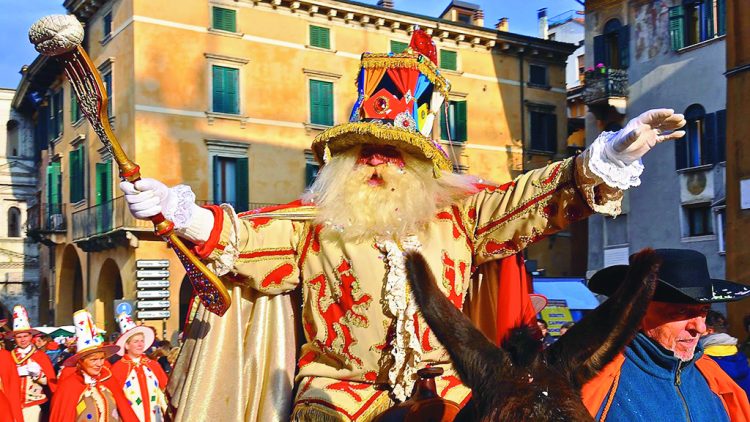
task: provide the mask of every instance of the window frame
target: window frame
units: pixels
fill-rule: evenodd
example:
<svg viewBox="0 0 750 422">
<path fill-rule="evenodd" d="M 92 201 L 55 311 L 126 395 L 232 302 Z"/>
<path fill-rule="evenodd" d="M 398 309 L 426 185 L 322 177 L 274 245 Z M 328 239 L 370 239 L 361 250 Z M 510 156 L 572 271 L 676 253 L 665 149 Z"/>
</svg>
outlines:
<svg viewBox="0 0 750 422">
<path fill-rule="evenodd" d="M 715 230 L 713 225 L 714 221 L 711 205 L 709 202 L 701 202 L 697 203 L 682 204 L 682 211 L 684 220 L 683 233 L 683 238 L 704 238 L 708 236 L 715 236 Z M 706 231 L 700 233 L 696 231 L 694 232 L 692 213 L 696 210 L 701 210 L 702 216 L 702 224 L 706 227 Z"/>
<path fill-rule="evenodd" d="M 409 42 L 405 42 L 405 41 L 391 39 L 389 43 L 389 51 L 395 54 L 398 54 L 403 52 L 407 49 L 409 48 Z M 400 51 L 398 52 L 394 51 L 394 44 L 403 45 L 404 48 Z"/>
<path fill-rule="evenodd" d="M 113 14 L 111 9 L 102 15 L 102 42 L 104 42 L 112 37 L 113 25 Z"/>
<path fill-rule="evenodd" d="M 210 111 L 213 113 L 226 115 L 239 116 L 243 115 L 241 91 L 242 70 L 240 66 L 235 66 L 222 63 L 212 63 L 210 66 L 209 88 L 210 96 Z M 214 87 L 214 83 L 216 79 L 215 73 L 218 68 L 236 71 L 235 102 L 236 111 L 232 112 L 224 110 L 216 110 L 216 92 Z M 227 77 L 225 73 L 223 77 Z M 226 96 L 230 94 L 222 94 Z"/>
<path fill-rule="evenodd" d="M 309 122 L 311 125 L 323 127 L 332 127 L 335 123 L 335 83 L 332 81 L 324 80 L 316 78 L 308 78 L 308 97 L 309 101 L 308 104 Z M 314 121 L 313 104 L 313 83 L 327 84 L 330 88 L 330 124 L 328 121 L 324 122 Z"/>
<path fill-rule="evenodd" d="M 459 98 L 451 98 L 447 100 L 448 111 L 448 120 L 446 126 L 446 116 L 445 105 L 441 106 L 440 111 L 440 137 L 442 141 L 449 142 L 455 144 L 465 144 L 468 140 L 468 103 L 465 97 Z M 463 117 L 463 127 L 458 125 L 461 121 L 459 117 Z M 453 132 L 449 140 L 448 136 L 449 132 Z M 451 110 L 453 110 L 453 114 L 451 117 Z"/>
<path fill-rule="evenodd" d="M 529 117 L 528 122 L 528 133 L 529 135 L 528 148 L 530 152 L 553 155 L 558 153 L 558 120 L 555 105 L 545 104 L 527 103 L 527 112 Z M 551 135 L 549 133 L 549 129 L 546 122 L 544 127 L 544 133 L 547 133 L 547 138 L 551 137 L 553 144 L 548 146 L 550 139 L 544 141 L 544 146 L 534 142 L 534 128 L 539 126 L 534 122 L 537 115 L 547 117 L 542 117 L 547 122 L 552 122 Z M 543 148 L 536 148 L 538 147 L 545 147 Z M 552 149 L 546 149 L 550 147 Z"/>
<path fill-rule="evenodd" d="M 440 48 L 439 55 L 439 69 L 448 71 L 459 72 L 460 67 L 459 64 L 459 55 L 457 50 L 442 48 Z M 455 68 L 444 67 L 444 63 L 445 59 L 443 54 L 448 53 L 453 55 L 454 64 Z"/>
<path fill-rule="evenodd" d="M 85 146 L 83 141 L 68 152 L 69 182 L 69 197 L 70 203 L 75 204 L 85 201 L 87 196 L 86 193 L 86 155 Z M 77 156 L 74 163 L 74 154 Z"/>
<path fill-rule="evenodd" d="M 546 88 L 550 86 L 549 81 L 549 69 L 547 65 L 536 63 L 529 63 L 528 78 L 527 85 L 531 87 L 539 87 Z M 532 80 L 532 68 L 543 69 L 543 81 L 536 81 Z"/>
<path fill-rule="evenodd" d="M 308 47 L 321 50 L 328 51 L 333 51 L 333 32 L 331 27 L 325 25 L 321 25 L 316 23 L 317 24 L 309 24 L 307 33 L 308 39 Z M 313 28 L 316 28 L 320 30 L 325 30 L 327 37 L 327 46 L 315 45 L 313 43 Z"/>
<path fill-rule="evenodd" d="M 11 238 L 22 238 L 22 210 L 17 206 L 13 205 L 8 207 L 6 215 L 7 215 L 6 236 L 4 237 Z M 13 222 L 13 217 L 16 217 L 15 225 L 11 226 Z"/>
<path fill-rule="evenodd" d="M 114 61 L 112 58 L 108 58 L 101 65 L 97 66 L 101 76 L 102 82 L 105 87 L 108 101 L 107 102 L 107 109 L 110 122 L 114 119 L 116 113 L 115 100 L 115 76 Z"/>
<path fill-rule="evenodd" d="M 210 18 L 211 20 L 209 28 L 210 30 L 234 34 L 239 33 L 239 21 L 238 17 L 239 11 L 237 8 L 227 7 L 223 5 L 210 4 Z M 220 10 L 228 12 L 233 12 L 233 21 L 232 23 L 233 29 L 231 30 L 223 28 L 218 28 L 216 25 L 216 10 Z"/>
<path fill-rule="evenodd" d="M 250 173 L 251 165 L 249 157 L 250 144 L 216 139 L 204 139 L 207 149 L 207 161 L 210 177 L 208 197 L 210 202 L 214 203 L 218 195 L 215 191 L 215 186 L 217 182 L 215 178 L 215 169 L 214 165 L 216 158 L 241 159 L 247 160 L 247 173 L 246 177 L 247 187 L 247 192 L 244 194 L 247 201 L 246 205 L 249 209 L 250 199 Z M 237 202 L 242 199 L 240 191 L 236 191 Z"/>
</svg>

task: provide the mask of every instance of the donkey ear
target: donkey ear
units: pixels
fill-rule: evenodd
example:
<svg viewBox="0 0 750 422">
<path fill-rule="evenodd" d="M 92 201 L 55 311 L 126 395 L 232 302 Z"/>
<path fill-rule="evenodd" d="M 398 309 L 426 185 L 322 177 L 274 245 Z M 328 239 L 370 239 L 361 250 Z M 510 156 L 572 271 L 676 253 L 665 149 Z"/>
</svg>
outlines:
<svg viewBox="0 0 750 422">
<path fill-rule="evenodd" d="M 621 352 L 638 331 L 640 324 L 653 295 L 658 279 L 657 277 L 660 259 L 652 249 L 645 249 L 634 257 L 625 280 L 609 299 L 587 315 L 546 350 L 547 361 L 565 374 L 576 388 L 580 388 Z"/>
<path fill-rule="evenodd" d="M 449 301 L 436 285 L 434 276 L 423 256 L 416 252 L 408 252 L 406 258 L 407 276 L 417 303 L 425 320 L 441 343 L 449 353 L 454 366 L 462 381 L 473 390 L 481 403 L 483 392 L 493 394 L 494 388 L 486 388 L 496 383 L 503 370 L 511 366 L 506 354 L 492 343 L 477 329 L 473 325 L 470 320 Z"/>
</svg>

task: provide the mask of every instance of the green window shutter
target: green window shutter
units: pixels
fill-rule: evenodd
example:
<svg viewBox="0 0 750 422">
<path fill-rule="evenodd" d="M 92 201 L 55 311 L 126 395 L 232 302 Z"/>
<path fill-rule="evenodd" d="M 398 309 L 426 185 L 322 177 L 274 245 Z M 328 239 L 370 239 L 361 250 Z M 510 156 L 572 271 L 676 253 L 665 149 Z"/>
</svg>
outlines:
<svg viewBox="0 0 750 422">
<path fill-rule="evenodd" d="M 238 82 L 239 70 L 220 66 L 212 66 L 212 79 L 213 111 L 221 113 L 235 114 L 239 114 L 239 91 Z"/>
<path fill-rule="evenodd" d="M 448 70 L 457 70 L 457 53 L 453 51 L 444 50 L 440 50 L 440 68 Z"/>
<path fill-rule="evenodd" d="M 247 211 L 249 208 L 249 171 L 248 158 L 238 158 L 236 161 L 236 201 L 235 208 L 237 212 Z"/>
<path fill-rule="evenodd" d="M 465 142 L 467 139 L 467 105 L 466 101 L 456 101 L 455 104 L 455 129 L 456 139 L 453 141 Z"/>
<path fill-rule="evenodd" d="M 219 66 L 212 66 L 212 86 L 213 106 L 212 108 L 214 112 L 223 112 L 224 108 L 224 103 L 223 105 L 224 97 L 224 68 Z"/>
<path fill-rule="evenodd" d="M 316 47 L 326 49 L 330 49 L 330 29 L 313 25 L 310 25 L 309 29 L 310 31 L 310 45 Z"/>
<path fill-rule="evenodd" d="M 333 84 L 330 82 L 310 80 L 310 107 L 311 123 L 316 124 L 329 126 L 333 126 Z"/>
<path fill-rule="evenodd" d="M 236 11 L 232 9 L 227 9 L 219 7 L 212 7 L 213 21 L 213 28 L 219 30 L 231 32 L 236 32 Z"/>
<path fill-rule="evenodd" d="M 684 25 L 685 25 L 684 18 L 684 13 L 683 6 L 679 5 L 678 6 L 670 7 L 668 12 L 669 18 L 669 29 L 671 41 L 671 47 L 674 52 L 684 47 L 685 32 Z"/>
<path fill-rule="evenodd" d="M 80 182 L 79 179 L 78 170 L 80 166 L 80 153 L 79 155 L 80 148 L 69 152 L 69 188 L 70 202 L 74 203 L 79 201 L 78 194 L 78 186 Z"/>
<path fill-rule="evenodd" d="M 305 186 L 310 187 L 313 182 L 314 182 L 319 170 L 319 165 L 316 163 L 306 162 L 305 167 Z"/>
<path fill-rule="evenodd" d="M 392 40 L 390 42 L 390 48 L 391 52 L 396 54 L 404 52 L 408 47 L 408 43 Z"/>
<path fill-rule="evenodd" d="M 438 111 L 440 115 L 440 129 L 441 127 L 440 135 L 440 139 L 447 140 L 448 140 L 449 135 L 448 137 L 449 132 L 448 123 L 445 113 L 445 106 L 441 106 L 439 111 Z"/>
<path fill-rule="evenodd" d="M 72 88 L 70 91 L 70 96 L 71 122 L 73 123 L 77 122 L 80 118 L 80 111 L 77 99 L 75 93 L 75 92 Z"/>
<path fill-rule="evenodd" d="M 220 204 L 222 201 L 222 194 L 221 190 L 222 184 L 222 179 L 220 157 L 218 156 L 214 156 L 212 162 L 213 160 L 213 204 Z"/>
<path fill-rule="evenodd" d="M 714 0 L 705 0 L 701 8 L 703 14 L 703 18 L 701 24 L 701 30 L 702 40 L 707 40 L 712 38 L 715 36 L 714 29 Z"/>
<path fill-rule="evenodd" d="M 101 204 L 106 203 L 112 200 L 112 168 L 111 161 L 103 163 L 96 163 L 96 183 L 95 204 Z"/>
<path fill-rule="evenodd" d="M 61 196 L 62 192 L 60 191 L 61 187 L 61 164 L 58 160 L 57 162 L 51 162 L 47 168 L 47 201 L 49 209 L 49 214 L 61 214 L 60 206 L 62 201 Z"/>
</svg>

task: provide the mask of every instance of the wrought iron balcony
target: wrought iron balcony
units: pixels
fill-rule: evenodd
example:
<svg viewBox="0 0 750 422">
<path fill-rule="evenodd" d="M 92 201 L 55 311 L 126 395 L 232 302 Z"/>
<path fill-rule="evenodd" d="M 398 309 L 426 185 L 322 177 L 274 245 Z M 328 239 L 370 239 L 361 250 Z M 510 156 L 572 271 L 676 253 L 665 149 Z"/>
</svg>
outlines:
<svg viewBox="0 0 750 422">
<path fill-rule="evenodd" d="M 611 104 L 611 100 L 618 99 L 625 99 L 628 95 L 628 79 L 626 70 L 614 69 L 597 69 L 597 70 L 586 72 L 585 77 L 585 87 L 583 93 L 583 99 L 586 105 L 597 105 L 603 103 L 614 106 L 617 108 L 620 104 Z"/>
<path fill-rule="evenodd" d="M 74 241 L 80 241 L 122 229 L 149 231 L 153 230 L 152 224 L 148 221 L 140 220 L 133 217 L 129 211 L 123 197 L 121 196 L 110 201 L 81 210 L 77 211 L 72 214 L 72 237 Z"/>
<path fill-rule="evenodd" d="M 54 203 L 50 204 L 44 204 L 44 212 L 41 219 L 41 224 L 40 231 L 45 232 L 65 232 L 67 229 L 67 221 L 65 204 L 56 204 Z"/>
</svg>

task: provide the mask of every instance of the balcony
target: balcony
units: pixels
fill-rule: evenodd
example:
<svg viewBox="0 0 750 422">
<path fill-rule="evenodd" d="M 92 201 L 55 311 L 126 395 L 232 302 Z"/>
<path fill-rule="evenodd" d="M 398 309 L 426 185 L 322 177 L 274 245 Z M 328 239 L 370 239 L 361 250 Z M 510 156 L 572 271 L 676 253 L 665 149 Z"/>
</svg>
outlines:
<svg viewBox="0 0 750 422">
<path fill-rule="evenodd" d="M 65 204 L 50 204 L 48 203 L 43 205 L 44 209 L 41 224 L 40 231 L 47 233 L 64 233 L 67 229 L 66 209 Z"/>
<path fill-rule="evenodd" d="M 621 115 L 626 113 L 628 90 L 628 78 L 626 70 L 601 68 L 601 69 L 587 71 L 585 75 L 585 87 L 582 95 L 585 104 L 597 115 L 597 109 L 603 111 L 613 106 Z"/>
<path fill-rule="evenodd" d="M 144 231 L 149 232 L 153 231 L 153 226 L 149 221 L 145 221 L 134 218 L 129 211 L 123 197 L 121 196 L 110 201 L 81 210 L 73 213 L 71 222 L 72 238 L 84 251 L 96 251 L 111 248 L 128 243 L 129 238 L 126 232 L 131 231 Z"/>
</svg>

